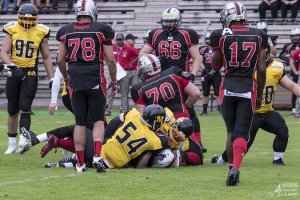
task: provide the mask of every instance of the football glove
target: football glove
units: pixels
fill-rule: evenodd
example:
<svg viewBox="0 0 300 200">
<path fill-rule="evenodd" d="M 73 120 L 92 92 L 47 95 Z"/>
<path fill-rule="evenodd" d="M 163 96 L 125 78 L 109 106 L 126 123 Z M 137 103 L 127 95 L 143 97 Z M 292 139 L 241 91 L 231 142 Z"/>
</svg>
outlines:
<svg viewBox="0 0 300 200">
<path fill-rule="evenodd" d="M 18 67 L 17 67 L 13 69 L 11 69 L 11 77 L 12 77 L 18 80 L 23 80 L 25 79 L 25 75 L 22 69 Z"/>
<path fill-rule="evenodd" d="M 51 78 L 49 82 L 49 89 L 52 89 L 53 82 L 53 78 Z"/>
</svg>

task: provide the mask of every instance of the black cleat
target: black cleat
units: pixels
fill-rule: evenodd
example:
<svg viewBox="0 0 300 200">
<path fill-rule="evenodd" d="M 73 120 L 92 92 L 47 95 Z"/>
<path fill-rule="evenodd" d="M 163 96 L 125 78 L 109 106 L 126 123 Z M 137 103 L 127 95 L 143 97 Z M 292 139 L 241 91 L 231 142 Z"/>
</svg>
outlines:
<svg viewBox="0 0 300 200">
<path fill-rule="evenodd" d="M 36 135 L 36 134 L 31 131 L 28 130 L 24 127 L 22 127 L 21 130 L 21 134 L 30 142 L 31 146 L 33 146 L 39 143 L 40 143 Z"/>
<path fill-rule="evenodd" d="M 202 112 L 200 116 L 206 117 L 208 114 L 206 112 Z"/>
<path fill-rule="evenodd" d="M 101 157 L 94 157 L 93 160 L 93 165 L 96 170 L 96 172 L 100 173 L 104 173 L 106 172 L 106 168 L 104 162 Z"/>
<path fill-rule="evenodd" d="M 239 170 L 233 167 L 232 167 L 228 175 L 226 182 L 226 186 L 236 186 L 237 184 L 238 182 L 239 184 Z"/>
<path fill-rule="evenodd" d="M 214 155 L 211 160 L 212 165 L 213 164 L 216 164 L 219 158 L 219 156 L 218 155 Z"/>
<path fill-rule="evenodd" d="M 273 164 L 276 165 L 285 165 L 282 159 L 283 158 L 280 158 L 276 160 L 273 160 Z"/>
</svg>

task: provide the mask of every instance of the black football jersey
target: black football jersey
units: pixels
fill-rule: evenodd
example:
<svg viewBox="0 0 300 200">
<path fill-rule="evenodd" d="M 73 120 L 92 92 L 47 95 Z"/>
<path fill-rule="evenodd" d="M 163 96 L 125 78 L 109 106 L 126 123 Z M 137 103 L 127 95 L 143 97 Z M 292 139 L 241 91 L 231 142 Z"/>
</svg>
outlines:
<svg viewBox="0 0 300 200">
<path fill-rule="evenodd" d="M 191 29 L 180 29 L 172 33 L 167 32 L 162 29 L 155 29 L 150 32 L 147 41 L 147 45 L 151 46 L 154 49 L 156 56 L 166 56 L 166 64 L 162 68 L 162 71 L 172 66 L 176 66 L 185 71 L 190 72 L 190 59 L 189 48 L 194 45 L 198 45 L 198 36 L 197 32 Z"/>
<path fill-rule="evenodd" d="M 139 83 L 133 86 L 131 90 L 131 95 L 135 103 L 144 105 L 157 104 L 161 105 L 163 107 L 167 107 L 175 114 L 184 113 L 188 113 L 184 100 L 183 96 L 185 87 L 189 84 L 189 79 L 182 76 L 181 74 L 182 70 L 176 67 L 171 67 L 157 75 Z"/>
<path fill-rule="evenodd" d="M 264 31 L 258 30 L 260 29 L 251 28 L 245 25 L 240 25 L 236 26 L 232 26 L 229 30 L 229 28 L 221 29 L 213 31 L 210 37 L 211 45 L 213 49 L 219 49 L 223 56 L 223 65 L 225 69 L 225 77 L 223 83 L 223 88 L 233 92 L 243 93 L 252 91 L 253 87 L 253 82 L 254 80 L 253 76 L 257 66 L 258 60 L 258 56 L 261 49 L 266 49 L 268 46 L 268 41 L 267 36 Z"/>
<path fill-rule="evenodd" d="M 202 74 L 206 74 L 212 70 L 212 62 L 213 50 L 208 46 L 202 46 L 199 48 L 199 52 L 202 57 L 203 55 L 203 62 L 206 70 L 204 70 Z"/>
<path fill-rule="evenodd" d="M 90 89 L 101 83 L 104 83 L 105 79 L 104 74 L 104 65 L 103 58 L 104 60 L 103 44 L 108 45 L 112 45 L 112 40 L 114 37 L 114 32 L 110 26 L 102 23 L 97 22 L 93 22 L 85 23 L 75 22 L 62 27 L 57 33 L 56 38 L 58 41 L 62 41 L 65 43 L 68 53 L 68 72 L 70 76 L 70 87 L 76 90 L 83 90 Z"/>
</svg>

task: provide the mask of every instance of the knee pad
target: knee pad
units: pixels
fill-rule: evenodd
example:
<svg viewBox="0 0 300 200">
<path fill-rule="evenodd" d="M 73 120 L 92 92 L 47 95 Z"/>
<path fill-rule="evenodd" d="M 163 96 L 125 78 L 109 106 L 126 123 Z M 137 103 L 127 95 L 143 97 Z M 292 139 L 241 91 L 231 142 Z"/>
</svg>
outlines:
<svg viewBox="0 0 300 200">
<path fill-rule="evenodd" d="M 20 110 L 24 112 L 30 112 L 31 110 L 32 100 L 26 99 L 25 99 L 21 101 L 20 104 Z"/>
<path fill-rule="evenodd" d="M 288 134 L 289 131 L 287 126 L 281 128 L 277 131 L 278 132 L 274 134 L 278 136 L 276 137 L 278 137 L 282 140 L 287 140 L 289 136 L 289 132 Z"/>
</svg>

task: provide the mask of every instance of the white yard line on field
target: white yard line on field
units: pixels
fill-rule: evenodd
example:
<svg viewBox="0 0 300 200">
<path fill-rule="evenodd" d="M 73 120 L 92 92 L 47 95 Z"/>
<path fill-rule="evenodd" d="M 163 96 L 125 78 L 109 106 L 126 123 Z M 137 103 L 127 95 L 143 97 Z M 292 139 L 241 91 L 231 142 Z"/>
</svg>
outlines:
<svg viewBox="0 0 300 200">
<path fill-rule="evenodd" d="M 7 186 L 20 184 L 25 183 L 38 181 L 42 180 L 55 179 L 61 179 L 71 177 L 72 177 L 82 174 L 80 173 L 73 173 L 71 174 L 61 175 L 51 176 L 47 176 L 34 178 L 18 180 L 8 181 L 4 182 L 0 182 L 0 189 Z M 84 174 L 89 174 L 92 172 L 84 172 Z"/>
</svg>

